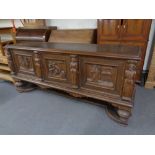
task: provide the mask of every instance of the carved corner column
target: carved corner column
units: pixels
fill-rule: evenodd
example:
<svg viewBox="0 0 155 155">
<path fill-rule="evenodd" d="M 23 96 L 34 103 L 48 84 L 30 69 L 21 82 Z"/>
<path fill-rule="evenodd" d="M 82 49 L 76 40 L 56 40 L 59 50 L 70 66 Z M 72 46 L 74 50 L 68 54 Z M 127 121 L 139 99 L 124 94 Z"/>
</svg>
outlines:
<svg viewBox="0 0 155 155">
<path fill-rule="evenodd" d="M 8 65 L 11 71 L 11 75 L 15 75 L 15 70 L 14 65 L 12 60 L 12 56 L 10 50 L 11 49 L 6 49 L 5 51 L 8 62 Z M 16 87 L 17 91 L 19 91 L 19 92 L 21 91 L 17 88 L 21 88 L 23 84 L 21 80 L 14 79 L 14 83 Z"/>
<path fill-rule="evenodd" d="M 135 89 L 135 85 L 137 69 L 137 61 L 133 61 L 129 60 L 126 64 L 125 69 L 125 74 L 122 93 L 121 97 L 123 98 L 121 99 L 130 103 L 132 103 L 134 93 Z M 107 106 L 107 110 L 106 110 L 108 115 L 114 120 L 120 123 L 121 124 L 126 125 L 128 124 L 128 120 L 131 115 L 131 107 L 125 106 L 116 106 L 118 107 Z"/>
<path fill-rule="evenodd" d="M 40 56 L 38 51 L 34 51 L 34 61 L 35 69 L 35 73 L 38 79 L 37 80 L 41 81 L 42 80 L 41 77 L 41 69 Z"/>
<path fill-rule="evenodd" d="M 125 75 L 123 87 L 122 94 L 122 99 L 128 101 L 130 101 L 131 102 L 133 98 L 133 95 L 135 87 L 136 76 L 137 66 L 137 61 L 131 61 L 131 60 L 127 62 L 125 70 Z"/>
<path fill-rule="evenodd" d="M 37 78 L 36 80 L 38 81 L 42 81 L 42 76 L 41 67 L 41 63 L 40 56 L 38 51 L 34 51 L 34 62 L 35 70 L 35 74 Z M 43 89 L 49 88 L 40 84 L 38 84 L 39 87 Z"/>
<path fill-rule="evenodd" d="M 12 56 L 10 50 L 11 49 L 6 49 L 5 51 L 8 62 L 8 65 L 11 71 L 11 75 L 15 75 L 15 68 L 12 60 Z"/>
<path fill-rule="evenodd" d="M 78 56 L 76 55 L 71 55 L 70 58 L 70 73 L 71 87 L 76 89 L 76 88 L 80 87 L 78 86 L 79 80 L 79 63 Z"/>
<path fill-rule="evenodd" d="M 79 87 L 79 60 L 77 55 L 71 55 L 70 58 L 70 76 L 71 88 L 76 89 L 80 88 Z M 71 93 L 69 94 L 75 97 L 81 98 L 83 96 L 77 93 L 72 93 L 74 92 Z"/>
</svg>

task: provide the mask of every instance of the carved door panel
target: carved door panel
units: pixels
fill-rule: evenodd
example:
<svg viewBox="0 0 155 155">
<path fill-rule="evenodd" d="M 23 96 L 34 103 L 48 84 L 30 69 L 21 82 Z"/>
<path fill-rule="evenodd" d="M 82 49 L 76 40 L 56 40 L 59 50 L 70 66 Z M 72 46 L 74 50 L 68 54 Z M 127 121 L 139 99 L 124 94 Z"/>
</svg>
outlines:
<svg viewBox="0 0 155 155">
<path fill-rule="evenodd" d="M 15 68 L 16 74 L 19 74 L 22 73 L 20 74 L 33 75 L 34 77 L 35 73 L 35 69 L 33 61 L 33 52 L 29 52 L 31 51 L 27 52 L 26 50 L 15 50 L 11 53 L 13 53 L 13 56 Z"/>
<path fill-rule="evenodd" d="M 123 84 L 124 72 L 125 65 L 125 61 L 121 60 L 115 60 L 105 59 L 90 57 L 81 57 L 80 60 L 80 76 L 82 80 L 80 82 L 81 88 L 86 90 L 103 94 L 113 94 L 113 96 L 120 97 L 121 95 L 122 88 Z"/>
<path fill-rule="evenodd" d="M 70 61 L 68 56 L 66 55 L 60 54 L 62 55 L 53 53 L 52 54 L 50 53 L 42 53 L 41 55 L 42 59 L 41 59 L 44 70 L 43 71 L 43 76 L 44 80 L 48 82 L 48 81 L 51 82 L 57 82 L 57 84 L 64 84 L 69 83 L 69 61 Z"/>
<path fill-rule="evenodd" d="M 121 20 L 115 19 L 105 19 L 103 20 L 98 20 L 98 43 L 102 43 L 103 40 L 116 40 L 120 39 L 120 34 L 121 24 Z"/>
<path fill-rule="evenodd" d="M 136 19 L 125 19 L 127 20 L 123 20 L 123 22 L 121 32 L 121 40 L 136 41 L 134 40 L 141 41 L 147 41 L 150 29 L 151 21 L 152 20 Z"/>
</svg>

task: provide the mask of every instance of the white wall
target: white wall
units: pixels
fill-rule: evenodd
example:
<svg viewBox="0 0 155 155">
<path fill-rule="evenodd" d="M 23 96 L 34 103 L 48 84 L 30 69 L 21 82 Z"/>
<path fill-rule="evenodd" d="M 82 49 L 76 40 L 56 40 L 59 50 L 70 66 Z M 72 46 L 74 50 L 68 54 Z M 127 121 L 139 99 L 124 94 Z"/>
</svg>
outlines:
<svg viewBox="0 0 155 155">
<path fill-rule="evenodd" d="M 60 29 L 81 29 L 79 28 L 84 29 L 82 28 L 86 29 L 85 28 L 87 29 L 92 28 L 97 28 L 97 20 L 95 19 L 46 19 L 46 24 L 49 26 L 57 26 L 59 30 Z M 1 19 L 0 22 L 0 27 L 7 27 L 12 26 L 11 20 L 7 19 Z M 15 23 L 16 27 L 22 26 L 22 22 L 21 24 L 20 20 L 15 20 Z"/>
<path fill-rule="evenodd" d="M 59 30 L 60 29 L 81 29 L 85 28 L 83 29 L 87 28 L 85 29 L 97 28 L 97 20 L 95 19 L 51 19 L 49 20 L 50 19 L 46 20 L 46 24 L 49 26 L 57 26 Z"/>
<path fill-rule="evenodd" d="M 13 26 L 11 20 L 9 19 L 0 19 L 0 27 L 12 27 Z M 22 23 L 20 22 L 21 21 L 16 19 L 15 22 L 16 27 L 18 27 L 22 26 Z"/>
</svg>

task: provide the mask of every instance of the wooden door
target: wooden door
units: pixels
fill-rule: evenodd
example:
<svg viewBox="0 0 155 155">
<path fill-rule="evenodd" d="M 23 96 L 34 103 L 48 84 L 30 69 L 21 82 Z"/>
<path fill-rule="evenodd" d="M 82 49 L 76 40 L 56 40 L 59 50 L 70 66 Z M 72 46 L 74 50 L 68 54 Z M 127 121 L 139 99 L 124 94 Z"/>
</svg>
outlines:
<svg viewBox="0 0 155 155">
<path fill-rule="evenodd" d="M 119 40 L 120 38 L 121 21 L 122 20 L 112 19 L 101 19 L 99 20 L 98 21 L 98 43 L 100 44 L 104 43 L 104 40 L 108 40 L 110 41 L 115 40 Z"/>
<path fill-rule="evenodd" d="M 121 26 L 121 40 L 126 41 L 148 41 L 148 37 L 150 30 L 151 20 L 141 19 L 125 19 L 127 20 L 123 20 L 123 24 Z"/>
</svg>

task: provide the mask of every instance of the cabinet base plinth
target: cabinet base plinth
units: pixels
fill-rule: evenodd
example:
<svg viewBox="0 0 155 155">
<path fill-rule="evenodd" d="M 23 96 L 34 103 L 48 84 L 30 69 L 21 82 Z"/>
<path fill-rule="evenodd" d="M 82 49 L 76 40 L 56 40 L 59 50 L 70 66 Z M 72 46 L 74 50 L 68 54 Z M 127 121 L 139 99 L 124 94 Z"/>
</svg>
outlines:
<svg viewBox="0 0 155 155">
<path fill-rule="evenodd" d="M 83 96 L 79 94 L 75 93 L 68 93 L 72 96 L 78 98 L 82 98 Z"/>
<path fill-rule="evenodd" d="M 130 115 L 129 114 L 127 111 L 124 111 L 125 114 L 126 112 L 128 116 L 124 117 L 120 116 L 117 108 L 113 107 L 114 106 L 107 105 L 105 108 L 105 110 L 108 116 L 113 120 L 121 125 L 126 126 L 128 125 L 128 120 Z"/>
<path fill-rule="evenodd" d="M 20 81 L 19 80 L 15 82 L 16 90 L 21 93 L 26 92 L 28 92 L 33 90 L 37 88 L 37 86 L 31 83 Z"/>
</svg>

